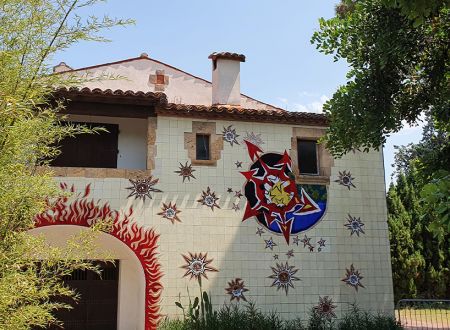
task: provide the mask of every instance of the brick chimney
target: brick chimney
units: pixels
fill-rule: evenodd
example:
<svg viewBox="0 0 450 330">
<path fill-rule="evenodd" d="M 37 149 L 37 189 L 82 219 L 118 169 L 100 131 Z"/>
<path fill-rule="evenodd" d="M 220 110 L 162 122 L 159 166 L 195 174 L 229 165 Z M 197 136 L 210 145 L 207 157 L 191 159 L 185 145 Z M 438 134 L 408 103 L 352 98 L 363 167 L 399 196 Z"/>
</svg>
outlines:
<svg viewBox="0 0 450 330">
<path fill-rule="evenodd" d="M 241 54 L 225 52 L 217 53 L 215 52 L 208 56 L 212 61 L 212 105 L 227 105 L 240 106 L 240 100 L 241 96 L 240 89 L 240 62 L 245 62 L 245 56 Z"/>
</svg>

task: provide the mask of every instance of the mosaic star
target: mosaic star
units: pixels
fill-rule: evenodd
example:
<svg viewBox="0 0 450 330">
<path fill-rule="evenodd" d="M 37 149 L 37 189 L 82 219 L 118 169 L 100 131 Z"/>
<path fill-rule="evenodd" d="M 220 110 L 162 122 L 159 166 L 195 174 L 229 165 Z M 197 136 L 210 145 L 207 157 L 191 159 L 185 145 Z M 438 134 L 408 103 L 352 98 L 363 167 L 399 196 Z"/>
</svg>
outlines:
<svg viewBox="0 0 450 330">
<path fill-rule="evenodd" d="M 199 254 L 195 253 L 193 255 L 190 251 L 188 255 L 181 255 L 186 262 L 187 263 L 180 268 L 186 269 L 186 273 L 182 276 L 185 277 L 190 275 L 190 279 L 195 278 L 200 279 L 202 275 L 205 279 L 208 279 L 206 272 L 210 271 L 211 272 L 218 272 L 217 269 L 209 265 L 214 259 L 207 259 L 207 253 L 204 254 L 200 253 Z"/>
<path fill-rule="evenodd" d="M 239 203 L 233 203 L 232 205 L 232 209 L 236 211 L 237 212 L 240 210 Z"/>
<path fill-rule="evenodd" d="M 258 227 L 256 233 L 256 234 L 260 236 L 264 233 L 266 232 L 262 229 L 263 228 Z"/>
<path fill-rule="evenodd" d="M 235 143 L 239 145 L 239 143 L 236 138 L 240 136 L 236 133 L 236 129 L 231 125 L 227 126 L 229 127 L 224 127 L 223 130 L 222 135 L 223 133 L 223 140 L 229 143 L 232 147 L 234 143 Z"/>
<path fill-rule="evenodd" d="M 321 252 L 323 247 L 325 247 L 325 245 L 326 239 L 325 241 L 322 237 L 317 243 L 319 247 L 318 246 L 318 251 Z"/>
<path fill-rule="evenodd" d="M 153 187 L 155 185 L 159 182 L 159 179 L 152 179 L 152 176 L 149 177 L 145 179 L 137 179 L 135 180 L 129 179 L 133 186 L 125 188 L 131 190 L 131 192 L 127 198 L 134 196 L 135 196 L 136 200 L 138 198 L 143 199 L 144 203 L 146 197 L 152 199 L 151 192 L 162 192 L 162 191 Z"/>
<path fill-rule="evenodd" d="M 175 202 L 172 206 L 171 202 L 167 205 L 164 203 L 163 202 L 162 212 L 156 213 L 166 219 L 167 219 L 172 222 L 173 225 L 175 222 L 176 221 L 181 222 L 181 221 L 178 216 L 178 215 L 181 211 L 177 209 Z"/>
<path fill-rule="evenodd" d="M 180 164 L 179 171 L 174 171 L 174 173 L 178 173 L 183 179 L 183 183 L 184 183 L 186 178 L 190 181 L 190 178 L 196 179 L 193 173 L 196 170 L 192 168 L 192 164 L 189 164 L 189 166 L 187 161 L 184 166 L 181 162 Z"/>
<path fill-rule="evenodd" d="M 235 162 L 236 168 L 242 168 L 242 162 L 241 161 L 237 161 Z"/>
<path fill-rule="evenodd" d="M 219 199 L 220 198 L 216 197 L 215 192 L 211 192 L 210 187 L 207 187 L 207 191 L 202 191 L 202 195 L 201 198 L 196 202 L 200 202 L 203 206 L 204 205 L 210 208 L 211 208 L 212 211 L 214 211 L 214 207 L 216 207 L 220 209 L 220 206 L 216 203 Z"/>
<path fill-rule="evenodd" d="M 354 287 L 357 292 L 359 287 L 365 288 L 364 287 L 360 282 L 363 278 L 358 270 L 355 270 L 353 264 L 351 264 L 350 269 L 346 269 L 346 274 L 344 278 L 341 280 L 344 282 L 348 285 Z"/>
<path fill-rule="evenodd" d="M 250 291 L 245 287 L 245 286 L 243 281 L 239 278 L 237 278 L 228 283 L 228 288 L 225 288 L 227 294 L 231 295 L 230 301 L 233 301 L 235 298 L 239 303 L 240 299 L 247 301 L 246 297 L 244 296 L 244 292 Z"/>
<path fill-rule="evenodd" d="M 311 246 L 310 242 L 311 238 L 307 237 L 307 235 L 305 235 L 303 239 L 299 241 L 302 242 L 304 245 L 304 247 L 309 246 Z"/>
<path fill-rule="evenodd" d="M 273 250 L 273 247 L 278 245 L 273 241 L 272 237 L 269 238 L 271 239 L 265 240 L 266 247 L 264 248 L 268 249 L 266 248 L 270 248 L 270 250 Z"/>
<path fill-rule="evenodd" d="M 227 188 L 227 193 L 233 193 L 233 189 L 231 188 Z"/>
<path fill-rule="evenodd" d="M 348 223 L 343 225 L 348 228 L 351 232 L 350 234 L 352 235 L 355 233 L 356 233 L 358 237 L 360 233 L 365 234 L 365 233 L 362 227 L 364 226 L 364 224 L 361 220 L 360 217 L 356 218 L 357 217 L 352 217 L 349 213 L 348 216 L 348 220 L 347 218 Z"/>
<path fill-rule="evenodd" d="M 298 247 L 300 240 L 298 236 L 297 236 L 293 238 L 293 244 L 296 244 Z"/>
<path fill-rule="evenodd" d="M 241 193 L 241 190 L 237 191 L 235 191 L 235 196 L 236 198 L 240 198 L 244 195 Z"/>
<path fill-rule="evenodd" d="M 294 257 L 294 250 L 292 249 L 290 250 L 286 253 L 286 254 L 288 258 L 288 259 L 292 257 Z"/>
<path fill-rule="evenodd" d="M 314 306 L 314 310 L 322 317 L 328 320 L 330 322 L 332 318 L 336 318 L 337 317 L 334 311 L 336 307 L 333 303 L 332 299 L 327 296 L 321 297 L 319 295 L 319 304 L 316 306 Z"/>
<path fill-rule="evenodd" d="M 356 188 L 352 181 L 356 178 L 354 178 L 352 177 L 350 171 L 346 172 L 345 170 L 342 172 L 339 171 L 338 179 L 333 181 L 348 188 L 349 191 L 351 187 Z"/>
<path fill-rule="evenodd" d="M 295 288 L 292 281 L 296 281 L 300 280 L 298 277 L 294 276 L 298 271 L 294 266 L 289 266 L 288 262 L 284 263 L 286 264 L 281 263 L 281 264 L 276 263 L 276 267 L 271 267 L 273 274 L 268 278 L 275 279 L 271 286 L 276 286 L 277 290 L 284 289 L 287 296 L 289 287 Z"/>
</svg>

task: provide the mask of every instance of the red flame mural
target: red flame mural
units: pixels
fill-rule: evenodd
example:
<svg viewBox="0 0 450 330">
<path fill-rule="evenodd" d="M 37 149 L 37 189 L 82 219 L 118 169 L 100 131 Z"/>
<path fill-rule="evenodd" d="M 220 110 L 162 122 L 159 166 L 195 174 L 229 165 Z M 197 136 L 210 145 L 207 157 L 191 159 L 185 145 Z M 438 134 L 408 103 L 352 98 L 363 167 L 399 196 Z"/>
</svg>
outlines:
<svg viewBox="0 0 450 330">
<path fill-rule="evenodd" d="M 115 237 L 125 244 L 133 251 L 140 261 L 144 271 L 146 284 L 145 303 L 145 330 L 150 330 L 157 329 L 161 316 L 159 303 L 163 287 L 160 280 L 163 275 L 160 264 L 157 258 L 157 243 L 159 236 L 153 229 L 144 228 L 131 221 L 132 219 L 133 209 L 131 208 L 124 214 L 112 209 L 108 203 L 103 203 L 89 199 L 90 191 L 90 184 L 85 187 L 84 192 L 75 194 L 75 199 L 70 202 L 68 197 L 61 197 L 55 202 L 50 204 L 47 210 L 35 217 L 35 228 L 53 225 L 76 225 L 86 227 L 90 227 L 98 221 L 112 219 L 113 223 L 112 228 L 109 234 Z M 70 187 L 65 183 L 60 183 L 62 191 L 68 191 L 75 193 L 75 189 L 73 185 Z"/>
</svg>

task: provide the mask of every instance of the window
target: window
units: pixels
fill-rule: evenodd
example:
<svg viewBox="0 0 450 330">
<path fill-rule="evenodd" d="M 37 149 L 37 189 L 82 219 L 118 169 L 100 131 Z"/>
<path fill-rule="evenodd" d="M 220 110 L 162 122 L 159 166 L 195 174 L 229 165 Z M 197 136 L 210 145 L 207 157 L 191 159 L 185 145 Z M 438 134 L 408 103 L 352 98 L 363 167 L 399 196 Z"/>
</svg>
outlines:
<svg viewBox="0 0 450 330">
<path fill-rule="evenodd" d="M 300 140 L 300 138 L 297 142 L 297 150 L 299 170 L 299 174 L 315 175 L 319 175 L 319 170 L 317 152 L 317 142 L 313 140 Z"/>
<path fill-rule="evenodd" d="M 196 159 L 199 160 L 210 160 L 210 136 L 205 134 L 196 134 Z"/>
<path fill-rule="evenodd" d="M 157 72 L 156 77 L 156 84 L 160 84 L 164 85 L 165 83 L 165 78 L 164 74 L 158 74 Z"/>
<path fill-rule="evenodd" d="M 60 146 L 61 154 L 51 162 L 51 166 L 68 167 L 113 168 L 117 168 L 118 138 L 119 129 L 117 124 L 89 123 L 79 123 L 73 122 L 73 124 L 82 124 L 91 127 L 103 127 L 109 132 L 101 132 L 98 134 L 82 134 L 75 137 L 68 137 L 61 141 Z"/>
</svg>

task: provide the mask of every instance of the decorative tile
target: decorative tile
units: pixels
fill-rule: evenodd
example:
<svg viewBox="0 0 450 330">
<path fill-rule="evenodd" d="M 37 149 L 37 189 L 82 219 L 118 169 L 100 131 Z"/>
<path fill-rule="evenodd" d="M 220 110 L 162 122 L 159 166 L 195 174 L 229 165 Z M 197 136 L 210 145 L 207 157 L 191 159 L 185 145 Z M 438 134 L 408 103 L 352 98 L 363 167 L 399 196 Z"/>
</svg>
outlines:
<svg viewBox="0 0 450 330">
<path fill-rule="evenodd" d="M 256 234 L 260 236 L 264 233 L 266 232 L 262 229 L 263 228 L 258 227 L 256 233 Z"/>
<path fill-rule="evenodd" d="M 160 190 L 153 187 L 159 182 L 159 179 L 155 179 L 151 176 L 145 179 L 137 179 L 135 180 L 129 179 L 133 186 L 125 188 L 131 190 L 131 192 L 127 198 L 134 196 L 136 200 L 138 198 L 143 199 L 144 203 L 146 197 L 152 199 L 151 193 L 154 192 L 163 192 Z"/>
<path fill-rule="evenodd" d="M 239 203 L 233 203 L 232 205 L 232 209 L 237 212 L 240 210 Z"/>
<path fill-rule="evenodd" d="M 359 287 L 365 288 L 364 287 L 361 283 L 361 279 L 363 279 L 358 269 L 357 271 L 351 263 L 350 269 L 346 269 L 346 274 L 344 278 L 341 281 L 345 282 L 348 285 L 354 287 L 357 292 Z"/>
<path fill-rule="evenodd" d="M 173 204 L 172 206 L 171 202 L 167 205 L 164 203 L 163 202 L 162 212 L 157 213 L 157 214 L 170 221 L 171 221 L 173 225 L 175 222 L 176 221 L 181 222 L 181 221 L 178 216 L 178 215 L 181 211 L 177 209 L 176 204 Z"/>
<path fill-rule="evenodd" d="M 271 267 L 273 274 L 268 278 L 275 279 L 271 286 L 276 286 L 277 290 L 284 289 L 287 296 L 289 287 L 294 288 L 293 281 L 297 281 L 301 279 L 295 276 L 294 275 L 299 271 L 293 266 L 289 266 L 288 262 L 284 263 L 286 264 L 281 263 L 281 264 L 276 263 L 276 267 Z"/>
<path fill-rule="evenodd" d="M 350 235 L 353 235 L 355 232 L 358 237 L 360 233 L 365 234 L 365 233 L 362 227 L 364 226 L 364 224 L 361 220 L 360 217 L 356 218 L 357 217 L 352 217 L 349 213 L 348 215 L 347 224 L 344 224 L 344 226 L 348 228 L 351 232 Z"/>
<path fill-rule="evenodd" d="M 348 172 L 344 170 L 345 171 L 341 172 L 339 171 L 338 179 L 333 181 L 348 188 L 349 191 L 352 188 L 350 187 L 356 188 L 356 186 L 352 183 L 355 178 L 353 178 L 349 170 Z"/>
<path fill-rule="evenodd" d="M 246 132 L 246 136 L 243 139 L 243 141 L 247 141 L 259 147 L 264 143 L 261 137 L 261 134 L 256 134 L 253 132 Z"/>
<path fill-rule="evenodd" d="M 239 302 L 242 298 L 242 300 L 247 301 L 246 296 L 245 298 L 244 293 L 249 291 L 245 286 L 243 281 L 239 278 L 237 278 L 227 283 L 229 287 L 225 288 L 225 289 L 227 293 L 231 296 L 230 301 L 232 301 L 235 299 Z"/>
<path fill-rule="evenodd" d="M 266 247 L 265 245 L 266 250 L 268 248 L 271 250 L 273 250 L 273 247 L 278 245 L 273 241 L 272 236 L 270 239 L 266 240 L 265 241 Z"/>
<path fill-rule="evenodd" d="M 207 253 L 204 254 L 200 253 L 199 254 L 195 253 L 193 255 L 190 251 L 188 255 L 181 255 L 186 262 L 187 263 L 180 268 L 186 269 L 186 273 L 182 276 L 185 277 L 190 275 L 190 279 L 195 278 L 198 280 L 203 276 L 206 279 L 208 279 L 207 272 L 218 272 L 217 269 L 209 265 L 214 259 L 207 259 Z"/>
<path fill-rule="evenodd" d="M 289 250 L 286 254 L 286 255 L 288 258 L 289 259 L 292 257 L 294 257 L 294 250 L 293 249 Z"/>
<path fill-rule="evenodd" d="M 332 319 L 337 317 L 334 311 L 334 310 L 337 306 L 333 304 L 333 303 L 332 299 L 327 296 L 323 296 L 325 297 L 319 297 L 319 301 L 318 305 L 314 306 L 314 310 L 316 311 L 318 315 L 329 321 L 333 320 Z"/>
<path fill-rule="evenodd" d="M 236 166 L 236 168 L 242 168 L 242 162 L 241 161 L 237 161 L 234 163 Z"/>
<path fill-rule="evenodd" d="M 196 202 L 200 202 L 203 206 L 204 205 L 210 208 L 211 208 L 212 211 L 214 211 L 214 207 L 216 207 L 220 209 L 220 207 L 217 203 L 217 201 L 220 199 L 216 196 L 215 192 L 211 192 L 210 187 L 207 187 L 207 191 L 202 191 L 202 194 L 201 198 Z"/>
<path fill-rule="evenodd" d="M 325 246 L 326 239 L 325 241 L 322 237 L 318 242 L 317 240 L 318 248 L 318 252 L 321 252 L 322 251 L 322 247 L 323 249 L 326 245 Z"/>
<path fill-rule="evenodd" d="M 236 129 L 232 127 L 234 126 L 232 125 L 227 126 L 229 127 L 224 127 L 223 130 L 222 135 L 223 133 L 223 140 L 229 143 L 232 147 L 234 143 L 235 143 L 239 145 L 239 143 L 236 138 L 240 136 L 236 133 Z"/>
<path fill-rule="evenodd" d="M 179 171 L 174 171 L 174 173 L 178 173 L 183 179 L 183 184 L 185 181 L 185 179 L 189 179 L 187 180 L 190 181 L 190 178 L 196 179 L 196 178 L 193 174 L 194 170 L 195 172 L 196 170 L 192 168 L 192 164 L 189 164 L 189 166 L 187 161 L 184 166 L 181 162 L 180 164 Z"/>
</svg>

